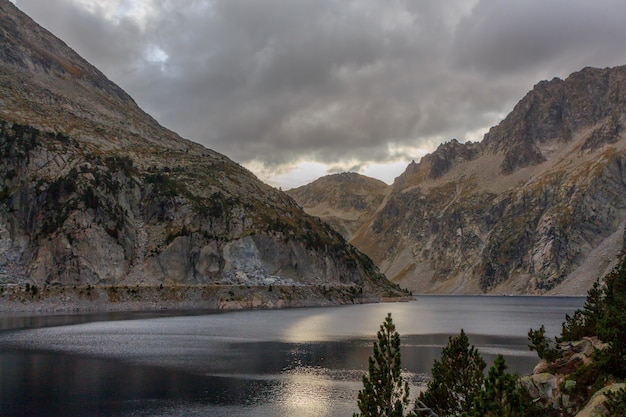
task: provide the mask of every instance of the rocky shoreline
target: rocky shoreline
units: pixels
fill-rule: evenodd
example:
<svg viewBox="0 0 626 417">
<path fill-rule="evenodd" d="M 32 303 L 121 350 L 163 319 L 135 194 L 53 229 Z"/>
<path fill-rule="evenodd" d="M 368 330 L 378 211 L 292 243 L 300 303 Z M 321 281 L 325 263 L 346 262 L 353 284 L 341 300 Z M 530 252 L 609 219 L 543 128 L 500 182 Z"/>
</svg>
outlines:
<svg viewBox="0 0 626 417">
<path fill-rule="evenodd" d="M 360 289 L 354 286 L 303 286 L 270 285 L 262 286 L 227 285 L 127 286 L 51 286 L 39 287 L 27 285 L 0 287 L 0 312 L 34 312 L 43 313 L 66 312 L 144 311 L 194 309 L 238 310 L 245 309 L 263 309 L 330 306 L 335 305 L 374 303 L 386 301 L 408 301 L 413 297 L 389 297 L 362 293 Z"/>
<path fill-rule="evenodd" d="M 604 405 L 607 391 L 617 391 L 625 387 L 624 383 L 613 382 L 605 386 L 594 394 L 585 404 L 577 404 L 577 392 L 580 396 L 580 389 L 576 386 L 583 383 L 571 377 L 578 370 L 592 363 L 597 352 L 607 349 L 608 344 L 601 341 L 595 336 L 575 341 L 566 341 L 558 344 L 558 350 L 561 354 L 559 358 L 553 362 L 541 361 L 535 368 L 532 374 L 522 377 L 520 382 L 528 391 L 533 400 L 542 404 L 544 408 L 556 410 L 561 409 L 568 415 L 574 415 L 578 417 L 591 417 L 604 415 L 607 411 Z M 574 414 L 576 408 L 581 410 Z"/>
</svg>

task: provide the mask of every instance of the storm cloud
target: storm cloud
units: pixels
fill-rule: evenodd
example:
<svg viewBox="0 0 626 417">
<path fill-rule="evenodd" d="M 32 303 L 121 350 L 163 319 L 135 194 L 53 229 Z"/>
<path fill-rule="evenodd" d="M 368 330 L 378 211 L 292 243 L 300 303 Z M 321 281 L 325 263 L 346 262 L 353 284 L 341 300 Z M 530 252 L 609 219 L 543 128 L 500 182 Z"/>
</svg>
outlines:
<svg viewBox="0 0 626 417">
<path fill-rule="evenodd" d="M 626 3 L 620 0 L 583 1 L 579 0 L 527 0 L 520 2 L 489 0 L 214 0 L 100 0 L 16 0 L 16 5 L 60 38 L 132 95 L 145 110 L 166 126 L 253 169 L 263 180 L 288 187 L 298 185 L 288 172 L 300 163 L 315 163 L 327 172 L 350 169 L 361 170 L 370 165 L 398 167 L 449 139 L 480 140 L 488 128 L 498 123 L 522 96 L 542 79 L 562 78 L 586 66 L 604 67 L 626 64 L 626 27 L 619 19 L 626 15 Z"/>
</svg>

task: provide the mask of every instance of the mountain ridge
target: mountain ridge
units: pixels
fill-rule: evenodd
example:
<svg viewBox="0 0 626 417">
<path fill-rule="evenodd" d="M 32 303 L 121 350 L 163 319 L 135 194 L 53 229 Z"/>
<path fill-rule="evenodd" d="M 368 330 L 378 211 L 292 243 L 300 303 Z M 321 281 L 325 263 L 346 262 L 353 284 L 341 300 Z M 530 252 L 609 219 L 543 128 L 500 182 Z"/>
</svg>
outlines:
<svg viewBox="0 0 626 417">
<path fill-rule="evenodd" d="M 321 221 L 305 214 L 288 195 L 259 181 L 254 175 L 225 156 L 186 139 L 165 128 L 137 106 L 134 100 L 105 76 L 7 0 L 0 0 L 0 167 L 7 175 L 0 179 L 0 285 L 60 286 L 64 288 L 100 286 L 167 287 L 207 285 L 244 286 L 297 286 L 346 288 L 343 303 L 403 294 L 367 258 Z M 284 291 L 284 298 L 297 293 Z M 323 298 L 326 291 L 315 291 Z"/>
<path fill-rule="evenodd" d="M 626 219 L 626 140 L 623 126 L 626 121 L 626 67 L 598 69 L 588 67 L 572 74 L 564 80 L 542 81 L 526 94 L 503 121 L 488 131 L 481 142 L 460 143 L 454 139 L 440 145 L 434 152 L 411 164 L 385 191 L 385 198 L 369 220 L 363 222 L 349 240 L 373 259 L 388 277 L 415 292 L 444 293 L 584 294 L 594 281 L 613 265 L 618 253 L 624 249 L 624 226 Z"/>
</svg>

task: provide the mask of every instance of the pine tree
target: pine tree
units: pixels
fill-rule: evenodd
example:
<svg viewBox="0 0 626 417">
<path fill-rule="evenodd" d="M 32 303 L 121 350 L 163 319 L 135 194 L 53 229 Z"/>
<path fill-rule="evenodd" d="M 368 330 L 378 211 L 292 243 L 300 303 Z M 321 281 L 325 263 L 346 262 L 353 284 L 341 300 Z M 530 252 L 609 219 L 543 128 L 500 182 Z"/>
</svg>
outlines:
<svg viewBox="0 0 626 417">
<path fill-rule="evenodd" d="M 482 390 L 475 400 L 474 406 L 472 412 L 464 415 L 475 417 L 524 417 L 524 405 L 522 392 L 517 382 L 517 376 L 506 372 L 507 367 L 505 359 L 502 355 L 498 355 L 488 373 Z"/>
<path fill-rule="evenodd" d="M 546 333 L 545 326 L 542 324 L 539 330 L 534 330 L 531 328 L 528 333 L 528 338 L 530 343 L 528 346 L 531 351 L 537 351 L 539 358 L 547 361 L 548 362 L 552 362 L 560 357 L 560 352 L 554 347 L 554 343 L 545 335 Z"/>
<path fill-rule="evenodd" d="M 605 371 L 610 374 L 621 379 L 626 378 L 626 255 L 620 264 L 606 277 L 606 283 L 603 302 L 604 313 L 596 326 L 597 334 L 601 340 L 609 343 L 609 347 L 601 353 L 601 361 Z"/>
<path fill-rule="evenodd" d="M 486 364 L 476 349 L 469 344 L 469 339 L 462 329 L 460 334 L 454 338 L 450 337 L 447 346 L 443 348 L 440 361 L 435 361 L 432 370 L 432 379 L 428 384 L 426 391 L 420 394 L 419 399 L 433 411 L 441 416 L 456 416 L 472 408 L 473 401 L 480 391 L 483 381 L 483 374 Z"/>
<path fill-rule="evenodd" d="M 403 381 L 401 372 L 400 337 L 396 331 L 390 312 L 377 333 L 377 340 L 373 346 L 374 353 L 369 359 L 369 365 L 368 374 L 363 376 L 363 382 L 364 388 L 358 393 L 358 406 L 361 414 L 354 414 L 354 417 L 404 417 L 404 410 L 409 406 L 409 388 L 408 383 Z"/>
<path fill-rule="evenodd" d="M 556 338 L 557 342 L 577 340 L 581 339 L 586 336 L 592 336 L 597 335 L 597 327 L 604 314 L 604 291 L 599 281 L 595 281 L 592 287 L 588 291 L 583 310 L 576 310 L 573 316 L 566 315 L 565 321 L 562 326 L 561 336 Z"/>
</svg>

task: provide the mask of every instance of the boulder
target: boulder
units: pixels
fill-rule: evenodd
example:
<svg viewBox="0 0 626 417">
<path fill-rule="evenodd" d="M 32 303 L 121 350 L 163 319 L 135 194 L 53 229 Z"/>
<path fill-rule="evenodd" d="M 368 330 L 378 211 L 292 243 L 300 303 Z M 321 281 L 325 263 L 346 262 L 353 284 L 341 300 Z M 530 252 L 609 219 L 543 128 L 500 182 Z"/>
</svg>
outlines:
<svg viewBox="0 0 626 417">
<path fill-rule="evenodd" d="M 626 384 L 622 383 L 618 384 L 613 384 L 602 389 L 595 393 L 587 404 L 575 417 L 600 417 L 606 415 L 607 411 L 603 403 L 607 400 L 606 393 L 609 391 L 616 391 L 625 387 Z"/>
<path fill-rule="evenodd" d="M 544 405 L 555 403 L 557 396 L 555 395 L 558 391 L 559 381 L 556 375 L 548 373 L 540 373 L 520 378 L 520 383 L 527 389 L 531 397 L 536 399 L 540 399 Z"/>
<path fill-rule="evenodd" d="M 520 381 L 526 388 L 531 397 L 536 398 L 540 398 L 543 400 L 551 400 L 554 392 L 558 387 L 558 381 L 557 377 L 551 374 L 544 372 L 544 373 L 526 376 L 520 379 Z"/>
</svg>

